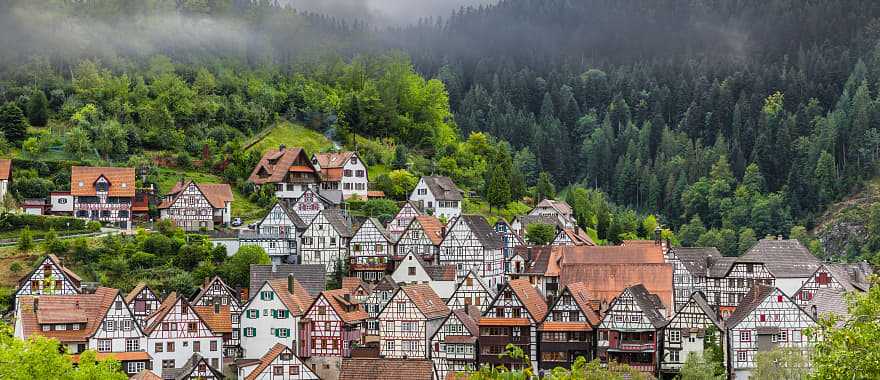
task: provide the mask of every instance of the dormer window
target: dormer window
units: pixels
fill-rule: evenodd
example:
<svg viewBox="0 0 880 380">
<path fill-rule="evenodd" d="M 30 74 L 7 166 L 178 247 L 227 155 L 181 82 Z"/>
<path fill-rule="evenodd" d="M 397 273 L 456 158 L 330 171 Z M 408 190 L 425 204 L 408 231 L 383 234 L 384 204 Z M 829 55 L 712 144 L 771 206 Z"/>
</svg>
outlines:
<svg viewBox="0 0 880 380">
<path fill-rule="evenodd" d="M 101 192 L 107 192 L 109 189 L 109 184 L 105 182 L 100 182 L 96 183 L 96 191 Z"/>
</svg>

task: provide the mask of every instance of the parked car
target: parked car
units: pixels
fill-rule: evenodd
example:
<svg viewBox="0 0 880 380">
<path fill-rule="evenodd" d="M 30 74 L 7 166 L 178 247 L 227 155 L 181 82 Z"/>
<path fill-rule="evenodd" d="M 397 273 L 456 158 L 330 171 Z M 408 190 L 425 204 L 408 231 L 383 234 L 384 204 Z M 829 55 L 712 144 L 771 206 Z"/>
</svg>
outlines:
<svg viewBox="0 0 880 380">
<path fill-rule="evenodd" d="M 238 227 L 242 225 L 243 223 L 242 219 L 240 217 L 236 217 L 232 219 L 231 225 L 235 227 Z"/>
</svg>

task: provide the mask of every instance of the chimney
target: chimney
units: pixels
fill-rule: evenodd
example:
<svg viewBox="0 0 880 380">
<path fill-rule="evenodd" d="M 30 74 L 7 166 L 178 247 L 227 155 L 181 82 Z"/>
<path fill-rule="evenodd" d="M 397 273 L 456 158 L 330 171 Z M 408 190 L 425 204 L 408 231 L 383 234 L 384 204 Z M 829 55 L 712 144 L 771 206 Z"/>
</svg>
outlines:
<svg viewBox="0 0 880 380">
<path fill-rule="evenodd" d="M 349 293 L 345 293 L 343 296 L 344 300 L 347 302 L 351 302 L 351 297 Z"/>
<path fill-rule="evenodd" d="M 813 319 L 818 320 L 818 313 L 816 304 L 811 306 L 811 310 L 813 318 Z"/>
<path fill-rule="evenodd" d="M 661 235 L 662 231 L 662 230 L 659 225 L 654 230 L 654 241 L 656 245 L 660 245 L 662 241 Z"/>
<path fill-rule="evenodd" d="M 39 310 L 39 297 L 34 297 L 33 300 L 33 309 L 35 314 L 37 314 Z"/>
<path fill-rule="evenodd" d="M 291 295 L 294 294 L 294 278 L 292 274 L 289 274 L 287 280 L 287 285 L 288 291 Z"/>
<path fill-rule="evenodd" d="M 284 152 L 286 148 L 287 147 L 283 144 L 280 144 L 279 147 L 279 151 Z"/>
<path fill-rule="evenodd" d="M 75 301 L 75 308 L 78 309 L 80 308 L 80 302 L 78 298 Z"/>
</svg>

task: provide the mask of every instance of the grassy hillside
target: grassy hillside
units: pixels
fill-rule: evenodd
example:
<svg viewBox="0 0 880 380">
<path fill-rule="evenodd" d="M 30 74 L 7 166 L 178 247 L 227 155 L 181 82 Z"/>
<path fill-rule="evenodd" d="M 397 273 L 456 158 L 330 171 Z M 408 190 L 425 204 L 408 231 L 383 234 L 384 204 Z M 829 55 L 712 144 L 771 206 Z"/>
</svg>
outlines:
<svg viewBox="0 0 880 380">
<path fill-rule="evenodd" d="M 272 128 L 267 134 L 258 135 L 254 140 L 248 150 L 255 150 L 261 153 L 269 149 L 277 149 L 279 145 L 283 144 L 289 147 L 304 147 L 309 154 L 323 151 L 333 147 L 335 145 L 328 138 L 319 132 L 307 128 L 301 125 L 285 121 L 280 123 Z"/>
</svg>

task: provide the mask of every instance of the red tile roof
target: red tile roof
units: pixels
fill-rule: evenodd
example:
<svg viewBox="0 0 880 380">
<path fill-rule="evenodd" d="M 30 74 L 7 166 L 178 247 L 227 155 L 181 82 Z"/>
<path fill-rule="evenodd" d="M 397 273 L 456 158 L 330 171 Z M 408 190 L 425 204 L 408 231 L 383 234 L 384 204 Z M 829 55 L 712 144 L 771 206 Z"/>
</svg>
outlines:
<svg viewBox="0 0 880 380">
<path fill-rule="evenodd" d="M 94 184 L 102 175 L 110 184 L 108 195 L 115 197 L 134 197 L 136 189 L 135 172 L 134 168 L 122 167 L 91 167 L 73 166 L 71 169 L 71 194 L 75 196 L 95 196 L 97 193 Z"/>
<path fill-rule="evenodd" d="M 277 342 L 271 349 L 259 359 L 259 363 L 257 367 L 249 373 L 249 375 L 245 377 L 245 380 L 253 380 L 261 377 L 263 373 L 279 355 L 285 351 L 290 351 L 290 349 L 284 345 Z"/>
<path fill-rule="evenodd" d="M 593 326 L 597 326 L 601 323 L 602 317 L 595 311 L 591 302 L 594 298 L 590 296 L 589 290 L 585 284 L 581 282 L 577 282 L 566 285 L 566 287 L 579 307 Z"/>
<path fill-rule="evenodd" d="M 318 161 L 319 167 L 320 165 L 322 171 L 328 168 L 342 168 L 355 152 L 349 151 L 344 151 L 342 152 L 338 152 L 318 153 L 314 154 L 314 158 Z"/>
<path fill-rule="evenodd" d="M 119 292 L 117 289 L 98 287 L 94 294 L 85 294 L 50 296 L 46 297 L 22 296 L 19 301 L 23 334 L 26 337 L 38 335 L 57 339 L 62 342 L 82 342 L 94 335 Z M 81 323 L 85 324 L 78 330 L 60 330 L 42 331 L 41 324 L 64 324 L 66 323 Z"/>
<path fill-rule="evenodd" d="M 401 287 L 400 291 L 403 291 L 428 320 L 447 316 L 450 312 L 450 310 L 443 301 L 428 284 L 414 284 Z"/>
<path fill-rule="evenodd" d="M 663 263 L 633 264 L 584 264 L 563 264 L 559 281 L 562 286 L 578 282 L 582 283 L 591 297 L 603 301 L 609 302 L 619 295 L 625 288 L 642 283 L 649 292 L 658 295 L 668 310 L 672 310 L 673 302 L 672 276 L 673 272 L 672 265 Z"/>
<path fill-rule="evenodd" d="M 539 322 L 544 319 L 548 311 L 548 307 L 544 299 L 534 286 L 531 285 L 528 280 L 525 279 L 511 280 L 508 284 L 511 289 L 535 321 Z"/>
<path fill-rule="evenodd" d="M 655 263 L 666 263 L 663 255 L 662 246 L 658 245 L 632 245 L 628 246 L 564 246 L 559 248 L 562 253 L 562 264 L 600 264 Z"/>
<path fill-rule="evenodd" d="M 232 187 L 228 184 L 195 183 L 195 185 L 213 208 L 223 208 L 227 205 L 224 203 L 233 201 Z M 178 182 L 167 195 L 172 198 L 163 201 L 157 208 L 161 209 L 170 207 L 181 193 L 193 182 L 191 180 L 184 183 Z"/>
<path fill-rule="evenodd" d="M 131 352 L 100 352 L 96 353 L 96 361 L 103 361 L 109 359 L 113 359 L 121 362 L 124 361 L 144 361 L 153 359 L 146 351 L 135 351 Z M 69 357 L 73 363 L 78 363 L 80 359 L 80 354 L 72 355 Z"/>
<path fill-rule="evenodd" d="M 444 227 L 440 220 L 435 217 L 428 215 L 418 215 L 413 219 L 418 221 L 422 229 L 426 234 L 433 244 L 438 246 L 442 243 L 443 237 L 442 232 Z"/>
<path fill-rule="evenodd" d="M 282 182 L 292 168 L 297 168 L 294 170 L 312 173 L 317 173 L 302 148 L 287 148 L 283 150 L 270 150 L 266 152 L 249 177 L 248 181 L 258 185 L 266 183 L 273 183 Z M 298 166 L 294 166 L 295 162 L 299 162 Z"/>
<path fill-rule="evenodd" d="M 366 312 L 353 298 L 350 290 L 346 289 L 338 289 L 334 290 L 328 290 L 321 293 L 327 300 L 330 305 L 343 322 L 351 324 L 352 323 L 363 321 L 369 317 Z M 345 299 L 347 295 L 349 299 Z"/>
<path fill-rule="evenodd" d="M 231 333 L 232 331 L 230 305 L 220 305 L 219 312 L 215 312 L 215 308 L 214 305 L 207 305 L 205 306 L 192 306 L 192 307 L 210 329 L 216 333 Z"/>
<path fill-rule="evenodd" d="M 343 358 L 340 373 L 339 380 L 432 380 L 432 361 L 425 359 L 403 359 L 381 358 Z"/>
<path fill-rule="evenodd" d="M 150 370 L 146 369 L 144 369 L 131 377 L 129 380 L 162 380 L 162 378 L 160 377 L 155 373 Z"/>
<path fill-rule="evenodd" d="M 269 280 L 268 282 L 279 298 L 290 311 L 291 316 L 300 316 L 304 314 L 313 301 L 312 297 L 299 281 L 291 277 Z M 288 291 L 288 280 L 293 280 L 293 293 Z"/>
</svg>

